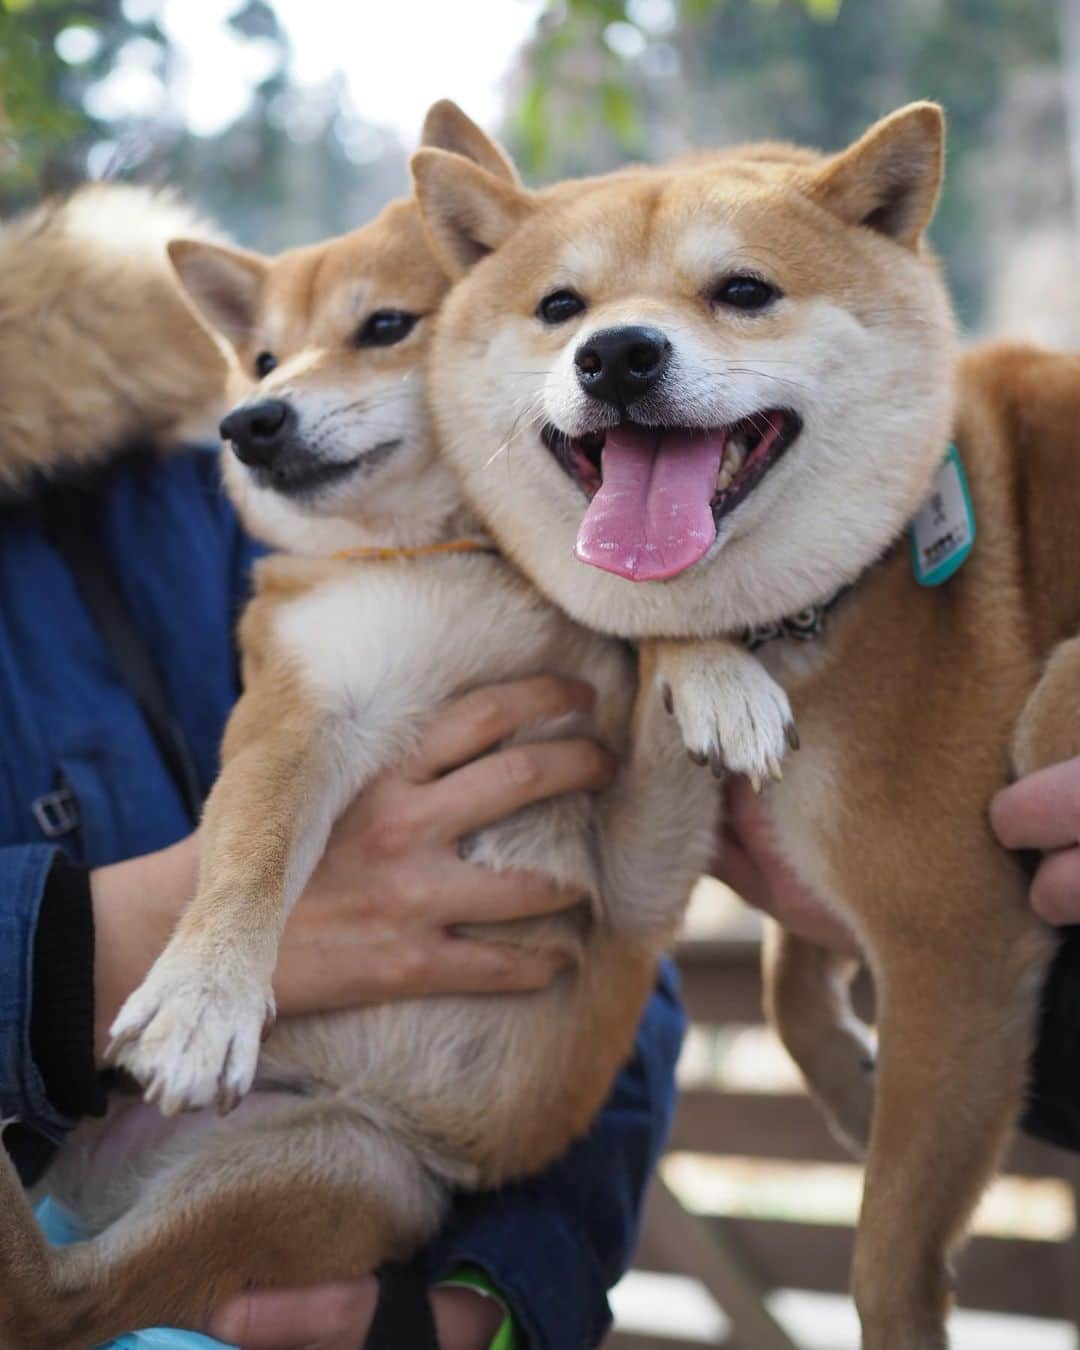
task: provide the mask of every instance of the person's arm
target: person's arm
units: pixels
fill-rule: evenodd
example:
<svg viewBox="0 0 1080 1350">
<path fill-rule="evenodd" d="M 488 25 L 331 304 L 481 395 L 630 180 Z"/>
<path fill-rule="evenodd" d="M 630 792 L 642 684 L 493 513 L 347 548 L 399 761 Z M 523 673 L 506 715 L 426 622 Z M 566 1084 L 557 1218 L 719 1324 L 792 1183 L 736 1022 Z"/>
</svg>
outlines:
<svg viewBox="0 0 1080 1350">
<path fill-rule="evenodd" d="M 540 676 L 476 691 L 452 703 L 434 720 L 413 760 L 383 775 L 355 801 L 335 828 L 325 856 L 286 926 L 274 985 L 282 1014 L 322 1011 L 426 993 L 518 991 L 544 987 L 556 972 L 551 956 L 455 936 L 455 925 L 548 913 L 576 901 L 545 878 L 491 872 L 458 857 L 457 839 L 541 798 L 606 785 L 614 769 L 609 757 L 590 741 L 550 741 L 483 753 L 539 719 L 581 710 L 595 697 L 589 686 Z M 5 1142 L 27 1180 L 40 1173 L 51 1151 L 81 1115 L 104 1109 L 99 1075 L 113 1017 L 165 944 L 178 914 L 193 894 L 198 868 L 198 837 L 194 834 L 165 849 L 89 871 L 66 861 L 52 845 L 0 849 L 0 1113 L 18 1123 L 5 1130 Z"/>
<path fill-rule="evenodd" d="M 30 844 L 0 848 L 0 1117 L 5 1121 L 4 1142 L 27 1180 L 38 1174 L 51 1147 L 73 1126 L 76 1116 L 101 1107 L 101 1095 L 93 1072 L 76 1082 L 57 1066 L 69 1052 L 84 1061 L 92 1038 L 92 983 L 89 977 L 93 947 L 88 891 L 84 871 L 68 863 L 56 845 Z M 45 964 L 58 970 L 62 964 L 73 977 L 48 986 L 41 976 Z M 62 1051 L 56 1038 L 57 1028 L 66 1046 Z M 56 962 L 47 954 L 55 949 Z"/>
</svg>

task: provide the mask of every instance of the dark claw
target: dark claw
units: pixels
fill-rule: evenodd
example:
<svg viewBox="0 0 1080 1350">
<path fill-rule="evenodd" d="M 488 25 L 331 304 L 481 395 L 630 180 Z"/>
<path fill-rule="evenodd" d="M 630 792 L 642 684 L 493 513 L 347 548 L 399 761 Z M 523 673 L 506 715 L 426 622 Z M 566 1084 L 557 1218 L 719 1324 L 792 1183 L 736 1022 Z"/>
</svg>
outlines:
<svg viewBox="0 0 1080 1350">
<path fill-rule="evenodd" d="M 717 780 L 722 781 L 727 777 L 727 767 L 722 756 L 718 750 L 712 750 L 708 757 L 711 773 Z"/>
<path fill-rule="evenodd" d="M 227 1045 L 218 1080 L 217 1103 L 218 1114 L 224 1116 L 231 1112 L 239 1102 L 239 1092 L 234 1088 L 227 1088 L 227 1079 L 235 1041 L 235 1037 L 230 1037 Z"/>
<path fill-rule="evenodd" d="M 788 746 L 793 751 L 799 750 L 800 746 L 800 740 L 798 731 L 794 722 L 789 722 L 785 728 L 785 734 Z"/>
<path fill-rule="evenodd" d="M 143 1033 L 156 1016 L 158 1010 L 156 1006 L 151 1013 L 136 1027 L 127 1029 L 110 1040 L 105 1051 L 105 1060 L 106 1064 L 112 1064 L 120 1051 L 139 1040 Z"/>
<path fill-rule="evenodd" d="M 223 1087 L 219 1089 L 217 1101 L 217 1115 L 224 1117 L 237 1108 L 241 1098 L 241 1094 L 237 1089 L 227 1090 Z"/>
<path fill-rule="evenodd" d="M 665 680 L 661 685 L 661 695 L 666 712 L 669 714 L 674 714 L 674 702 L 673 693 L 670 684 Z"/>
<path fill-rule="evenodd" d="M 708 761 L 708 756 L 694 750 L 689 750 L 688 755 L 692 762 L 700 767 L 704 766 Z"/>
</svg>

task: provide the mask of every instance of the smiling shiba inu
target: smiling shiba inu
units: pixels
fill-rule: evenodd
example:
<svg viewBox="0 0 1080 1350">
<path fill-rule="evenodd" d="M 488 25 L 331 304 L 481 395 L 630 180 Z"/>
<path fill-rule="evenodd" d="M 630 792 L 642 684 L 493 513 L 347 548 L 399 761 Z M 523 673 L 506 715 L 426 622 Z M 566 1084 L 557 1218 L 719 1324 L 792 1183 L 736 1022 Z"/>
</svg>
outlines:
<svg viewBox="0 0 1080 1350">
<path fill-rule="evenodd" d="M 986 808 L 1008 776 L 1078 753 L 1080 546 L 1072 510 L 1080 484 L 1080 360 L 999 346 L 956 360 L 954 325 L 943 282 L 922 238 L 938 198 L 944 122 L 936 106 L 917 103 L 882 121 L 846 151 L 829 157 L 779 144 L 747 147 L 531 193 L 434 148 L 414 157 L 416 191 L 433 246 L 457 284 L 440 315 L 430 376 L 444 447 L 487 525 L 535 584 L 583 625 L 645 643 L 643 655 L 695 758 L 768 782 L 766 802 L 780 848 L 799 876 L 853 924 L 876 982 L 879 1048 L 850 1011 L 850 965 L 789 936 L 775 937 L 767 965 L 767 1004 L 780 1033 L 840 1135 L 868 1158 L 853 1284 L 867 1350 L 938 1350 L 946 1344 L 948 1261 L 1022 1105 L 1037 995 L 1052 943 L 1027 906 L 1024 868 L 992 840 Z"/>
<path fill-rule="evenodd" d="M 154 1323 L 197 1325 L 226 1297 L 245 1288 L 348 1280 L 416 1250 L 438 1227 L 453 1186 L 491 1186 L 544 1167 L 588 1127 L 627 1054 L 663 948 L 708 857 L 715 793 L 688 770 L 677 732 L 650 689 L 634 706 L 636 675 L 626 647 L 578 627 L 542 599 L 484 539 L 448 467 L 437 459 L 424 400 L 423 363 L 446 282 L 411 203 L 396 203 L 360 232 L 270 260 L 203 242 L 174 242 L 173 262 L 198 307 L 231 346 L 239 405 L 225 418 L 227 484 L 250 528 L 285 551 L 260 565 L 257 595 L 242 621 L 245 691 L 228 725 L 221 776 L 205 809 L 199 890 L 170 943 L 114 1024 L 115 1052 L 167 1117 L 183 1108 L 240 1107 L 222 1120 L 209 1109 L 173 1122 L 129 1099 L 75 1137 L 51 1174 L 54 1192 L 104 1234 L 55 1253 L 43 1244 L 10 1170 L 0 1170 L 6 1213 L 0 1228 L 0 1322 L 5 1348 L 72 1350 Z M 571 913 L 473 931 L 496 942 L 559 949 L 568 967 L 539 995 L 446 997 L 281 1021 L 259 1047 L 274 1012 L 270 985 L 280 931 L 343 809 L 383 767 L 400 761 L 444 701 L 479 684 L 544 673 L 580 676 L 598 689 L 597 713 L 539 725 L 528 739 L 591 733 L 624 759 L 613 788 L 539 804 L 465 842 L 471 857 L 496 869 L 532 869 L 577 890 L 583 902 Z M 469 155 L 507 183 L 513 174 L 499 150 L 450 104 L 429 113 L 424 141 Z"/>
</svg>

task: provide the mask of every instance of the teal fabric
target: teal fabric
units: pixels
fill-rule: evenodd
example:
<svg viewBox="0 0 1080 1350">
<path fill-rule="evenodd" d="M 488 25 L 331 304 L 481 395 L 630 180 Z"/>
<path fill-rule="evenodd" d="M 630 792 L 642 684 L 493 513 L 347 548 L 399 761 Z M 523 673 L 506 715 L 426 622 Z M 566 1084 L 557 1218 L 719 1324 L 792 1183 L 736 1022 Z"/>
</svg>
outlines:
<svg viewBox="0 0 1080 1350">
<path fill-rule="evenodd" d="M 154 1328 L 127 1334 L 109 1343 L 106 1350 L 224 1350 L 222 1342 L 193 1332 L 167 1328 Z M 37 1215 L 43 1230 L 50 1241 L 56 1245 L 64 1245 L 79 1240 L 81 1235 L 73 1225 L 68 1215 L 52 1201 L 47 1199 L 38 1207 Z"/>
</svg>

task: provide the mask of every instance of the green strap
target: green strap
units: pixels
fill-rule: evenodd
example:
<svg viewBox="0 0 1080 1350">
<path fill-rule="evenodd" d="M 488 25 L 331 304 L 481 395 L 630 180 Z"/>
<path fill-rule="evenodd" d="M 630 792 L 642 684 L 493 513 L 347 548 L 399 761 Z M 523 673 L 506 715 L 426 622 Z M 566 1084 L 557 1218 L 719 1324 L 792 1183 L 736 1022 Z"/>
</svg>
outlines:
<svg viewBox="0 0 1080 1350">
<path fill-rule="evenodd" d="M 462 1288 L 469 1289 L 497 1303 L 504 1313 L 504 1318 L 488 1350 L 523 1350 L 516 1328 L 513 1316 L 502 1295 L 486 1273 L 479 1267 L 468 1266 L 459 1268 L 440 1281 L 436 1287 Z"/>
</svg>

